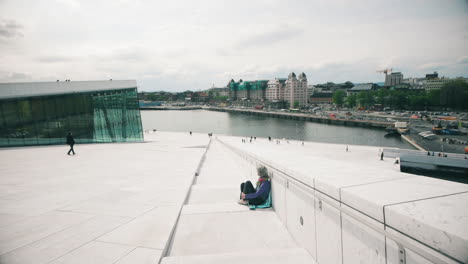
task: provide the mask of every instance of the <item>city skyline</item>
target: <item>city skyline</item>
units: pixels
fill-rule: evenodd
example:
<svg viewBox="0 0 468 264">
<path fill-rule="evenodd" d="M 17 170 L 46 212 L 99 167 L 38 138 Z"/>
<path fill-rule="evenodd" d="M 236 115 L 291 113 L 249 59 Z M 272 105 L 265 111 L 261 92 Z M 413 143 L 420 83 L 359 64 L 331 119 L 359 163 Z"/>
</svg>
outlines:
<svg viewBox="0 0 468 264">
<path fill-rule="evenodd" d="M 331 1 L 176 1 L 170 2 L 130 1 L 92 1 L 58 0 L 52 1 L 0 0 L 0 82 L 115 79 L 137 79 L 140 91 L 164 91 L 204 90 L 212 86 L 224 86 L 232 79 L 254 80 L 288 76 L 290 72 L 305 72 L 311 84 L 328 82 L 384 82 L 384 75 L 375 71 L 388 67 L 403 73 L 405 77 L 422 77 L 437 70 L 440 76 L 455 77 L 468 75 L 468 1 L 372 1 L 368 0 L 352 1 L 343 0 Z"/>
</svg>

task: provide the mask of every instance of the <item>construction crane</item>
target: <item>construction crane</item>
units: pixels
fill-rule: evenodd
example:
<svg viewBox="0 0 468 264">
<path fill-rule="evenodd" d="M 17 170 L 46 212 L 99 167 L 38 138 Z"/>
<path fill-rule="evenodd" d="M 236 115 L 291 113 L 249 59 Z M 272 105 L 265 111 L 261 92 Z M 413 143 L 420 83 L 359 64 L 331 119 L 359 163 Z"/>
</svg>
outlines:
<svg viewBox="0 0 468 264">
<path fill-rule="evenodd" d="M 388 73 L 392 72 L 392 68 L 387 68 L 385 69 L 376 71 L 380 73 L 385 73 L 386 77 L 388 74 Z"/>
</svg>

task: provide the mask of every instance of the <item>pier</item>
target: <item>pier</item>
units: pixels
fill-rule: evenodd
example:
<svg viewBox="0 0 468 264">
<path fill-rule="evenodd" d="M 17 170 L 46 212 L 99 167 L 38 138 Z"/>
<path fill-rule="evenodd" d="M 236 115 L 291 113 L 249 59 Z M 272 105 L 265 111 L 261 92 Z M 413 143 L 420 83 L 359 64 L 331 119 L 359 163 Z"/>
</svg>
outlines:
<svg viewBox="0 0 468 264">
<path fill-rule="evenodd" d="M 348 119 L 327 117 L 314 115 L 310 114 L 300 113 L 280 112 L 266 111 L 262 110 L 244 109 L 230 108 L 208 107 L 204 107 L 203 109 L 215 111 L 244 114 L 249 115 L 261 116 L 295 120 L 304 121 L 314 122 L 333 125 L 354 126 L 360 127 L 371 128 L 383 129 L 394 124 L 391 122 L 386 122 L 370 120 L 362 120 Z"/>
<path fill-rule="evenodd" d="M 199 106 L 162 106 L 152 106 L 150 107 L 141 107 L 138 109 L 143 110 L 199 110 L 203 108 Z"/>
</svg>

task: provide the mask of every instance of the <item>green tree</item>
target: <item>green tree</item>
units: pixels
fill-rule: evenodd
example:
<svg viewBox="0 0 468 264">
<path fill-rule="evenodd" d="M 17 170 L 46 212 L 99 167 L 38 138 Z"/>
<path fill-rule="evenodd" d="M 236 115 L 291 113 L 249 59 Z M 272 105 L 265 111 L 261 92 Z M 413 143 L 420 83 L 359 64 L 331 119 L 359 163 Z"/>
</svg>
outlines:
<svg viewBox="0 0 468 264">
<path fill-rule="evenodd" d="M 333 101 L 336 105 L 340 106 L 343 105 L 345 96 L 345 92 L 342 90 L 337 90 L 337 91 L 333 93 Z"/>
<path fill-rule="evenodd" d="M 427 101 L 429 105 L 430 106 L 435 107 L 439 107 L 440 105 L 440 96 L 441 90 L 439 89 L 433 89 L 435 90 L 430 90 L 427 94 Z"/>
<path fill-rule="evenodd" d="M 455 109 L 468 109 L 468 84 L 464 80 L 458 79 L 460 80 L 455 80 L 445 83 L 440 92 L 440 102 L 442 106 Z"/>
<path fill-rule="evenodd" d="M 393 107 L 396 109 L 406 109 L 406 107 L 408 104 L 408 99 L 407 92 L 405 91 L 398 90 L 394 90 L 390 92 L 390 95 L 392 99 Z"/>
<path fill-rule="evenodd" d="M 348 89 L 354 87 L 354 84 L 352 82 L 348 81 L 344 83 L 343 88 L 347 88 Z"/>
<path fill-rule="evenodd" d="M 427 105 L 427 96 L 425 92 L 420 93 L 414 92 L 412 93 L 410 93 L 408 97 L 409 108 L 413 109 L 414 110 L 425 110 Z"/>
<path fill-rule="evenodd" d="M 299 108 L 300 103 L 298 102 L 300 101 L 295 101 L 294 104 L 294 108 L 297 108 L 295 109 Z"/>
<path fill-rule="evenodd" d="M 376 101 L 377 104 L 381 104 L 385 106 L 387 103 L 389 94 L 390 94 L 388 90 L 384 88 L 380 88 L 382 89 L 377 90 Z"/>
<path fill-rule="evenodd" d="M 357 100 L 360 105 L 365 107 L 369 107 L 373 106 L 375 102 L 373 93 L 371 92 L 365 91 L 361 91 L 357 96 Z"/>
<path fill-rule="evenodd" d="M 356 106 L 357 100 L 357 95 L 353 93 L 351 94 L 350 95 L 346 97 L 346 103 L 349 107 L 353 107 Z"/>
<path fill-rule="evenodd" d="M 150 94 L 147 96 L 148 101 L 149 100 L 152 101 L 156 101 L 158 100 L 158 96 L 154 93 Z"/>
</svg>

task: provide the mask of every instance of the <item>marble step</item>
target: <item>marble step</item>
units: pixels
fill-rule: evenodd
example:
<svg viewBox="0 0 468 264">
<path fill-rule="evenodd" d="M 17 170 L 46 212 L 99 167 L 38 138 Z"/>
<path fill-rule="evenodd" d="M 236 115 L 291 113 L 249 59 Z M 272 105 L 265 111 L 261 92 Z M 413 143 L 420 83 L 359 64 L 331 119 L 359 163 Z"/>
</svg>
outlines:
<svg viewBox="0 0 468 264">
<path fill-rule="evenodd" d="M 249 251 L 241 251 L 229 253 L 219 254 L 193 255 L 168 257 L 162 258 L 161 264 L 216 264 L 220 263 L 227 264 L 235 264 L 239 263 L 248 264 L 275 264 L 290 263 L 301 264 L 303 263 L 312 264 L 316 263 L 310 254 L 304 248 L 289 248 L 291 249 L 269 250 L 262 249 L 260 250 L 253 249 Z"/>
</svg>

